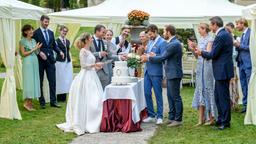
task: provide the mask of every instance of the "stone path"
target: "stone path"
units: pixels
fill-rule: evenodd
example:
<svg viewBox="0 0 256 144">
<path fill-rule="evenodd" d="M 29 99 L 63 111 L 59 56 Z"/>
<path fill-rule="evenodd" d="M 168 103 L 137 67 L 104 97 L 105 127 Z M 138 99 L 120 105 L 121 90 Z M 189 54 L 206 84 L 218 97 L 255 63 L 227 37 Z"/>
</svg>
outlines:
<svg viewBox="0 0 256 144">
<path fill-rule="evenodd" d="M 157 127 L 154 123 L 142 123 L 141 128 L 144 129 L 140 132 L 126 133 L 114 132 L 116 133 L 102 133 L 90 134 L 86 134 L 82 136 L 76 138 L 70 143 L 73 144 L 119 144 L 123 143 L 128 144 L 146 144 L 149 139 L 153 136 Z M 166 90 L 164 87 L 163 91 L 164 111 L 166 113 L 168 108 L 168 104 L 166 94 Z"/>
</svg>

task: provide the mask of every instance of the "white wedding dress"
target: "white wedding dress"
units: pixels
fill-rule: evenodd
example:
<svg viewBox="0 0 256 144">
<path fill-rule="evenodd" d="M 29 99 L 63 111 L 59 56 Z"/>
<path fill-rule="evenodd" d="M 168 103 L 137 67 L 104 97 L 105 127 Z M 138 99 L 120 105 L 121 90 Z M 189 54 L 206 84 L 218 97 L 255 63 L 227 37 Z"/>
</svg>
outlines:
<svg viewBox="0 0 256 144">
<path fill-rule="evenodd" d="M 66 122 L 56 126 L 61 129 L 65 132 L 74 132 L 78 135 L 81 135 L 85 133 L 94 133 L 100 131 L 100 126 L 102 117 L 103 101 L 102 103 L 103 90 L 95 69 L 89 66 L 95 63 L 95 58 L 93 54 L 88 50 L 82 48 L 80 52 L 80 60 L 81 70 L 77 76 L 76 76 L 71 85 L 66 111 Z"/>
</svg>

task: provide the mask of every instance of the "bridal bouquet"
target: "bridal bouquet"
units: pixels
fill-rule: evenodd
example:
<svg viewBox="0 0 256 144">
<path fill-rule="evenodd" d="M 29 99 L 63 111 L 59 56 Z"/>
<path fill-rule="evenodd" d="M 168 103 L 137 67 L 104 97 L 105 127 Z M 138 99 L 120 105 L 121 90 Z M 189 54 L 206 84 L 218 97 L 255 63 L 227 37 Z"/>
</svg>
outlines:
<svg viewBox="0 0 256 144">
<path fill-rule="evenodd" d="M 130 53 L 126 56 L 128 57 L 127 62 L 127 66 L 131 68 L 138 68 L 138 67 L 140 63 L 140 56 L 134 53 Z"/>
<path fill-rule="evenodd" d="M 135 26 L 139 25 L 144 24 L 142 25 L 147 25 L 149 24 L 148 19 L 149 21 L 149 17 L 150 15 L 146 12 L 138 10 L 132 10 L 132 11 L 128 13 L 128 23 L 131 25 L 137 25 Z"/>
</svg>

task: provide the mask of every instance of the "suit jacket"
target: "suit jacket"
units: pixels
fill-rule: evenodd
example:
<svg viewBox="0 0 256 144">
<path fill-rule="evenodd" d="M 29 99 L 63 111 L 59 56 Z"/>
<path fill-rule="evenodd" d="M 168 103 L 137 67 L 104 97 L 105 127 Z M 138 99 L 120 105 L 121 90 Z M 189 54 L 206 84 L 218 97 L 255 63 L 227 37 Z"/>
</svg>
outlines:
<svg viewBox="0 0 256 144">
<path fill-rule="evenodd" d="M 167 44 L 165 52 L 161 55 L 158 55 L 154 57 L 150 57 L 149 60 L 149 61 L 154 62 L 161 62 L 166 61 L 164 66 L 167 79 L 183 78 L 182 65 L 182 49 L 180 41 L 175 37 Z"/>
<path fill-rule="evenodd" d="M 219 32 L 216 36 L 213 42 L 212 48 L 211 52 L 202 51 L 202 57 L 206 58 L 207 59 L 212 59 L 212 62 L 213 72 L 215 80 L 228 80 L 234 77 L 234 73 L 232 56 L 233 50 L 233 39 L 231 35 L 223 28 Z"/>
<path fill-rule="evenodd" d="M 102 47 L 103 47 L 102 50 L 98 51 L 96 50 L 97 44 L 96 46 L 96 41 L 93 36 L 93 41 L 94 41 L 90 47 L 91 52 L 93 53 L 96 58 L 96 62 L 106 62 L 108 60 L 112 60 L 116 61 L 120 59 L 119 58 L 118 55 L 116 55 L 112 54 L 110 48 L 111 48 L 111 44 L 108 42 L 104 40 L 101 41 L 103 42 Z M 108 65 L 104 65 L 103 67 L 103 71 L 107 74 L 110 74 L 110 67 Z M 100 53 L 101 51 L 105 51 L 109 53 L 108 54 L 106 57 L 100 57 Z"/>
<path fill-rule="evenodd" d="M 55 39 L 54 37 L 54 33 L 50 30 L 48 28 L 49 41 L 48 45 L 47 43 L 42 32 L 40 28 L 38 28 L 38 29 L 34 31 L 34 33 L 33 37 L 36 41 L 38 44 L 38 42 L 42 43 L 42 48 L 41 46 L 40 51 L 42 51 L 47 56 L 47 60 L 45 60 L 51 63 L 55 63 L 56 61 L 54 54 L 54 52 L 52 51 L 54 51 L 58 54 L 60 54 L 60 52 L 59 48 L 56 47 Z M 38 57 L 39 61 L 44 61 L 39 55 Z"/>
<path fill-rule="evenodd" d="M 145 69 L 145 73 L 147 72 L 149 75 L 154 76 L 163 76 L 163 62 L 161 61 L 156 62 L 148 61 L 146 63 Z M 148 42 L 147 50 L 144 52 L 148 54 L 148 53 L 153 52 L 157 55 L 160 55 L 165 51 L 167 43 L 162 37 L 160 37 L 155 44 L 151 50 L 150 52 L 150 43 L 151 41 Z"/>
<path fill-rule="evenodd" d="M 67 62 L 70 62 L 71 61 L 69 51 L 70 53 L 70 42 L 67 38 L 66 40 L 66 44 L 65 46 L 60 38 L 57 38 L 56 41 L 56 45 L 64 54 L 64 58 L 63 60 L 59 54 L 58 54 L 56 58 L 56 61 L 65 62 L 67 58 Z"/>
<path fill-rule="evenodd" d="M 251 61 L 250 51 L 249 47 L 250 37 L 251 30 L 249 27 L 247 31 L 244 36 L 244 37 L 241 38 L 240 47 L 237 47 L 236 49 L 238 52 L 237 60 L 238 64 L 238 67 L 249 68 L 253 67 L 252 66 Z"/>
</svg>

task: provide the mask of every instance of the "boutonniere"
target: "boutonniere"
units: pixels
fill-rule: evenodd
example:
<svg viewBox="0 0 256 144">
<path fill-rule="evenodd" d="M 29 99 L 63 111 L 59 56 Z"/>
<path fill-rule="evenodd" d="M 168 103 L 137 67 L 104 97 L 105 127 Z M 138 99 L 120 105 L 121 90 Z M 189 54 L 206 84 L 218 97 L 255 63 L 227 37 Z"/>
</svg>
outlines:
<svg viewBox="0 0 256 144">
<path fill-rule="evenodd" d="M 107 50 L 107 44 L 104 44 L 103 51 Z"/>
</svg>

